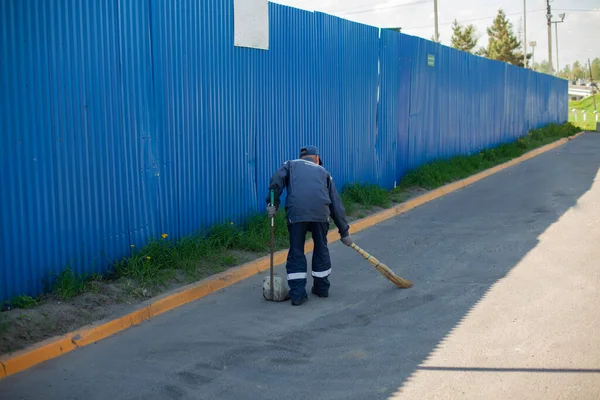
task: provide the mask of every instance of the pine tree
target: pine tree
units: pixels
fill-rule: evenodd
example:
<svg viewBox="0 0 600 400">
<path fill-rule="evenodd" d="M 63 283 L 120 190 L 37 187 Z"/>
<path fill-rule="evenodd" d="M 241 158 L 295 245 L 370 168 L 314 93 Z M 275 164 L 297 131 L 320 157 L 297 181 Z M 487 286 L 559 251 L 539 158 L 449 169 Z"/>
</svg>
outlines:
<svg viewBox="0 0 600 400">
<path fill-rule="evenodd" d="M 453 34 L 451 40 L 451 46 L 459 50 L 472 53 L 477 44 L 477 40 L 475 37 L 475 27 L 472 25 L 468 25 L 467 27 L 463 27 L 459 24 L 456 18 L 453 23 Z"/>
<path fill-rule="evenodd" d="M 514 34 L 512 24 L 507 18 L 503 10 L 499 9 L 497 17 L 493 20 L 493 25 L 487 29 L 489 40 L 488 46 L 484 53 L 485 57 L 523 67 L 523 54 L 520 50 L 521 44 Z M 528 53 L 528 59 L 531 57 Z"/>
</svg>

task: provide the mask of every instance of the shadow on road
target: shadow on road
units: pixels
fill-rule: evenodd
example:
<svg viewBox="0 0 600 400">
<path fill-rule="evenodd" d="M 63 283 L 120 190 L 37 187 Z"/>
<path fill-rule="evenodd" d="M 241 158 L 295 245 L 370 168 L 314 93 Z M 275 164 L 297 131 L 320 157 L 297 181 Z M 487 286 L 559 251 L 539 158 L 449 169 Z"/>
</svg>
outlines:
<svg viewBox="0 0 600 400">
<path fill-rule="evenodd" d="M 469 336 L 464 327 L 461 331 L 462 339 L 453 343 L 454 348 L 444 352 L 440 351 L 470 316 L 473 309 L 485 298 L 492 287 L 502 279 L 529 254 L 535 249 L 552 226 L 559 230 L 567 224 L 557 223 L 568 211 L 579 209 L 578 201 L 598 183 L 600 135 L 588 134 L 565 146 L 476 185 L 460 193 L 455 193 L 436 205 L 437 212 L 423 209 L 405 218 L 407 222 L 415 218 L 423 222 L 416 243 L 424 239 L 428 244 L 420 247 L 423 252 L 417 265 L 410 269 L 417 282 L 434 281 L 442 286 L 432 285 L 429 293 L 435 306 L 421 309 L 421 320 L 414 318 L 413 333 L 426 332 L 424 337 L 407 341 L 416 344 L 411 350 L 411 357 L 396 377 L 397 389 L 395 393 L 388 392 L 383 398 L 404 398 L 402 388 L 410 383 L 413 387 L 408 398 L 414 398 L 419 389 L 424 397 L 428 394 L 425 382 L 429 384 L 436 379 L 457 379 L 457 375 L 429 375 L 416 386 L 413 382 L 419 371 L 472 372 L 508 372 L 598 374 L 600 369 L 594 368 L 527 368 L 527 366 L 510 368 L 478 366 L 468 367 L 451 365 L 463 364 L 460 353 L 455 353 Z M 578 231 L 568 227 L 565 235 L 576 242 Z M 434 354 L 450 366 L 431 365 Z M 577 366 L 567 355 L 561 360 L 564 366 Z M 515 350 L 509 348 L 502 357 L 490 357 L 497 362 Z M 567 282 L 570 265 L 565 263 L 563 273 Z M 472 347 L 479 345 L 477 336 L 472 333 Z M 479 351 L 483 354 L 490 349 L 483 347 L 478 350 L 468 349 L 472 353 Z M 561 287 L 562 281 L 551 282 L 552 288 Z M 410 259 L 418 257 L 405 247 Z M 442 264 L 434 271 L 426 266 Z M 546 274 L 541 265 L 537 272 Z M 571 309 L 571 313 L 577 314 L 578 309 Z M 510 303 L 512 299 L 508 296 L 504 299 Z M 457 358 L 448 359 L 449 353 Z M 541 278 L 542 285 L 549 284 Z M 575 324 L 569 329 L 579 329 Z M 491 306 L 489 312 L 495 312 Z"/>
<path fill-rule="evenodd" d="M 558 368 L 554 369 L 550 368 L 488 368 L 466 367 L 442 367 L 422 366 L 417 368 L 418 370 L 439 371 L 450 371 L 473 372 L 520 372 L 543 373 L 577 373 L 575 374 L 585 373 L 600 374 L 600 369 L 595 369 L 573 368 L 569 369 L 565 368 Z"/>
<path fill-rule="evenodd" d="M 357 254 L 338 243 L 330 245 L 333 267 L 331 296 L 327 299 L 312 298 L 302 307 L 263 301 L 261 293 L 261 276 L 249 279 L 221 292 L 163 315 L 137 327 L 0 382 L 0 398 L 73 399 L 283 399 L 388 399 L 417 371 L 455 368 L 438 364 L 423 366 L 424 362 L 461 323 L 494 284 L 503 278 L 538 244 L 540 236 L 568 210 L 577 207 L 577 200 L 591 188 L 599 168 L 600 135 L 587 134 L 557 149 L 355 235 L 356 243 L 416 285 L 412 289 L 397 290 Z M 558 368 L 505 368 L 465 367 L 459 364 L 455 371 L 598 373 L 598 369 Z"/>
</svg>

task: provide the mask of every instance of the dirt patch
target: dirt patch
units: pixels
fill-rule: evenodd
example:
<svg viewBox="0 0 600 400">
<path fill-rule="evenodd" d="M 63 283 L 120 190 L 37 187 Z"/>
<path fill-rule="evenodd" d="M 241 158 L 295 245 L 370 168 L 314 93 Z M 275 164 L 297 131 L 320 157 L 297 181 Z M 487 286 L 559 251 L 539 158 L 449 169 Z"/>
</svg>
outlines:
<svg viewBox="0 0 600 400">
<path fill-rule="evenodd" d="M 0 355 L 9 354 L 38 342 L 79 329 L 88 324 L 107 318 L 116 318 L 134 310 L 135 305 L 166 292 L 226 270 L 234 265 L 240 265 L 266 255 L 264 254 L 232 250 L 220 254 L 218 262 L 211 260 L 201 260 L 192 274 L 188 271 L 178 270 L 171 271 L 171 277 L 163 285 L 152 287 L 143 287 L 129 279 L 106 280 L 89 282 L 88 291 L 65 302 L 53 295 L 44 295 L 35 306 L 25 309 L 6 306 L 0 314 Z"/>
<path fill-rule="evenodd" d="M 28 309 L 10 309 L 0 313 L 0 354 L 10 353 L 23 348 L 28 345 L 80 328 L 85 325 L 120 313 L 124 313 L 127 308 L 143 300 L 127 295 L 123 284 L 115 283 L 107 283 L 97 282 L 96 291 L 80 295 L 67 302 L 61 301 L 53 296 L 46 296 L 38 306 Z"/>
</svg>

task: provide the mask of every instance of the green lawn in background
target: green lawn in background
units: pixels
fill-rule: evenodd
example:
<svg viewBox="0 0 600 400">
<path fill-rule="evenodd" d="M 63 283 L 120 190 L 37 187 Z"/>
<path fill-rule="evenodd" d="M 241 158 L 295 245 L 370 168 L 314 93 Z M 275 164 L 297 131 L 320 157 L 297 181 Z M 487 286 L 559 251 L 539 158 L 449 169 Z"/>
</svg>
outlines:
<svg viewBox="0 0 600 400">
<path fill-rule="evenodd" d="M 590 130 L 595 131 L 596 127 L 596 122 L 594 112 L 594 97 L 596 102 L 596 106 L 598 110 L 600 119 L 600 95 L 597 94 L 579 101 L 569 101 L 569 121 L 583 130 Z M 583 120 L 583 111 L 586 110 L 587 117 L 585 123 Z M 575 119 L 575 114 L 573 113 L 573 109 L 577 109 L 577 122 Z"/>
</svg>

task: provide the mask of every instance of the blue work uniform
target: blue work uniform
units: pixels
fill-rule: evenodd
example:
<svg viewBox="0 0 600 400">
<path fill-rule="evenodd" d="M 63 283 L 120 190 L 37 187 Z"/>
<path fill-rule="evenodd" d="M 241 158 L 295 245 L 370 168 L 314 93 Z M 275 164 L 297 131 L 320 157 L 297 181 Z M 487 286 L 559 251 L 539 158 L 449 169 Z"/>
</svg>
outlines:
<svg viewBox="0 0 600 400">
<path fill-rule="evenodd" d="M 287 192 L 285 208 L 290 238 L 290 248 L 288 254 L 286 267 L 288 283 L 292 300 L 306 296 L 307 269 L 307 262 L 304 252 L 306 234 L 310 230 L 314 243 L 314 247 L 312 263 L 313 293 L 320 295 L 327 295 L 330 287 L 329 276 L 331 272 L 331 263 L 327 243 L 327 234 L 329 230 L 329 218 L 332 218 L 342 238 L 349 236 L 349 226 L 346 219 L 345 210 L 333 179 L 327 170 L 310 159 L 300 159 L 288 161 L 271 177 L 269 189 L 275 192 L 275 206 L 279 207 L 281 194 L 285 188 Z"/>
</svg>

